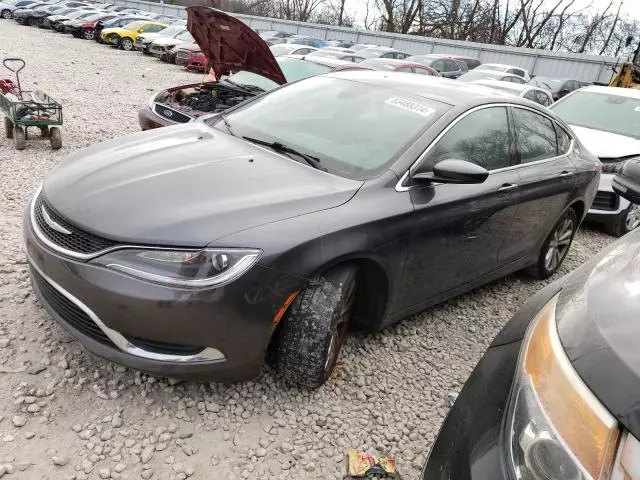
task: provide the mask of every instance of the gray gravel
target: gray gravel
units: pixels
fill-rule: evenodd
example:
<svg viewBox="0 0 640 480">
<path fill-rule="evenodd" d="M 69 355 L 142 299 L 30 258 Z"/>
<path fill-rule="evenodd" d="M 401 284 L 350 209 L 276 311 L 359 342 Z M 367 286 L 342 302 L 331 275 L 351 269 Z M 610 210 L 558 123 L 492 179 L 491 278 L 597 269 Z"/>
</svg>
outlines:
<svg viewBox="0 0 640 480">
<path fill-rule="evenodd" d="M 33 141 L 20 153 L 6 139 L 0 138 L 0 457 L 0 477 L 40 479 L 104 479 L 269 478 L 322 479 L 343 477 L 347 447 L 370 449 L 396 457 L 400 471 L 410 480 L 416 479 L 423 459 L 457 391 L 495 334 L 526 299 L 545 284 L 516 274 L 415 316 L 379 334 L 350 336 L 343 350 L 341 376 L 313 393 L 285 385 L 267 368 L 255 381 L 229 386 L 214 384 L 189 384 L 144 375 L 107 362 L 88 353 L 49 318 L 32 296 L 21 241 L 22 210 L 45 173 L 66 155 L 95 142 L 138 130 L 136 113 L 154 90 L 195 81 L 201 77 L 135 53 L 126 53 L 75 38 L 19 26 L 12 21 L 0 20 L 0 57 L 22 56 L 28 63 L 23 75 L 25 86 L 42 88 L 64 103 L 63 150 L 53 153 L 45 142 Z M 583 228 L 560 273 L 568 273 L 613 239 L 595 229 Z"/>
</svg>

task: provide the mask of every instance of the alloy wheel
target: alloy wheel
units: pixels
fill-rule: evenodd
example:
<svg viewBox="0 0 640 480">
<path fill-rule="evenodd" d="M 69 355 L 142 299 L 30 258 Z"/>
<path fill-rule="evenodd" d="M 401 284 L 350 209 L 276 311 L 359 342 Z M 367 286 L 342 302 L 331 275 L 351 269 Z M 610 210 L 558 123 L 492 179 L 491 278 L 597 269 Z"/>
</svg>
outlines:
<svg viewBox="0 0 640 480">
<path fill-rule="evenodd" d="M 352 280 L 349 285 L 340 305 L 340 311 L 339 318 L 331 334 L 327 348 L 326 357 L 324 369 L 327 376 L 333 368 L 347 332 L 348 323 L 351 315 L 353 306 L 355 302 L 356 284 L 355 280 Z"/>
<path fill-rule="evenodd" d="M 123 38 L 121 41 L 121 43 L 123 50 L 128 51 L 132 50 L 133 44 L 131 40 L 127 38 Z"/>
<path fill-rule="evenodd" d="M 547 251 L 545 255 L 545 267 L 550 273 L 556 270 L 568 252 L 572 239 L 574 228 L 574 223 L 571 218 L 567 218 L 561 222 L 554 232 L 549 243 Z"/>
<path fill-rule="evenodd" d="M 87 29 L 83 30 L 83 38 L 87 40 L 93 40 L 95 37 L 95 30 L 91 29 Z"/>
<path fill-rule="evenodd" d="M 625 223 L 627 231 L 635 230 L 640 224 L 640 205 L 631 204 L 628 210 L 626 217 Z"/>
<path fill-rule="evenodd" d="M 11 11 L 9 10 L 3 10 L 2 13 L 2 18 L 6 19 L 10 19 L 11 17 Z"/>
</svg>

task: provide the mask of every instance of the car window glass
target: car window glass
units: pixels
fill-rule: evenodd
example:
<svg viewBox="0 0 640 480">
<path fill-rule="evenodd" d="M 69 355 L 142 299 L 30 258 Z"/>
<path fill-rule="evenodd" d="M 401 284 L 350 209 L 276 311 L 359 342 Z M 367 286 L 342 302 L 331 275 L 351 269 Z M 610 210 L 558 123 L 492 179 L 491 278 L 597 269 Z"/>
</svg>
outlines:
<svg viewBox="0 0 640 480">
<path fill-rule="evenodd" d="M 481 166 L 489 170 L 493 170 L 509 166 L 509 131 L 506 107 L 492 107 L 482 109 L 472 113 L 463 118 L 450 129 L 437 143 L 425 160 L 427 168 L 431 168 L 439 162 L 448 159 L 454 159 L 465 160 Z"/>
<path fill-rule="evenodd" d="M 539 103 L 539 98 L 538 100 L 537 92 L 533 90 L 529 90 L 531 91 L 526 92 L 523 97 L 526 99 Z"/>
<path fill-rule="evenodd" d="M 530 110 L 526 110 L 521 108 L 513 108 L 513 112 L 515 124 L 516 139 L 520 156 L 520 160 L 522 164 L 540 160 L 557 156 L 557 143 L 555 130 L 552 121 L 546 117 Z"/>
<path fill-rule="evenodd" d="M 456 62 L 446 59 L 444 61 L 446 71 L 451 72 L 460 70 L 460 68 Z"/>
<path fill-rule="evenodd" d="M 418 67 L 414 67 L 414 72 L 418 74 L 427 75 L 432 75 L 432 72 L 427 69 L 422 68 Z"/>
<path fill-rule="evenodd" d="M 547 94 L 546 93 L 541 91 L 537 91 L 538 100 L 539 101 L 537 102 L 546 107 L 550 106 L 553 102 L 552 98 Z"/>
<path fill-rule="evenodd" d="M 406 59 L 409 55 L 404 53 L 396 52 L 394 58 L 399 59 Z"/>
<path fill-rule="evenodd" d="M 525 84 L 526 83 L 523 78 L 519 77 L 511 77 L 511 79 L 510 79 L 512 83 L 523 84 Z"/>
<path fill-rule="evenodd" d="M 395 71 L 401 72 L 412 73 L 412 68 L 410 67 L 402 67 L 400 68 L 399 68 Z"/>
<path fill-rule="evenodd" d="M 558 154 L 561 155 L 568 153 L 572 141 L 570 136 L 566 133 L 564 129 L 556 125 L 556 129 L 558 146 Z"/>
<path fill-rule="evenodd" d="M 440 72 L 444 71 L 445 66 L 444 65 L 444 60 L 440 59 L 433 61 L 431 65 L 431 66 Z"/>
</svg>

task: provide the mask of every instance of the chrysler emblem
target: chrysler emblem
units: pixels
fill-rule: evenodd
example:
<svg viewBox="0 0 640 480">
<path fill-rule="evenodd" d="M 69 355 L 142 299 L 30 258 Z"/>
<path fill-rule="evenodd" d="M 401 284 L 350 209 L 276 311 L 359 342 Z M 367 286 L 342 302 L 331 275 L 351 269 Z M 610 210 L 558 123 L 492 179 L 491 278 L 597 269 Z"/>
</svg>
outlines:
<svg viewBox="0 0 640 480">
<path fill-rule="evenodd" d="M 71 236 L 72 232 L 62 226 L 58 223 L 53 220 L 47 211 L 44 206 L 41 206 L 41 210 L 45 221 L 49 227 L 55 230 L 60 233 Z"/>
</svg>

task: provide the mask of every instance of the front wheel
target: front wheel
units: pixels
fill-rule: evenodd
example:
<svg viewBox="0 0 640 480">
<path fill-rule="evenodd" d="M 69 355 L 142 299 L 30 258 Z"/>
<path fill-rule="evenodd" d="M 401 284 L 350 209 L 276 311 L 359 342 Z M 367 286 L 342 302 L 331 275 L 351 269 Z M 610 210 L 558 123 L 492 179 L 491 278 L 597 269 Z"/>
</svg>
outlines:
<svg viewBox="0 0 640 480">
<path fill-rule="evenodd" d="M 62 138 L 60 128 L 56 127 L 51 127 L 49 130 L 49 137 L 51 148 L 55 150 L 60 149 L 62 146 Z"/>
<path fill-rule="evenodd" d="M 14 125 L 12 121 L 8 117 L 4 117 L 4 122 L 5 134 L 8 139 L 12 139 L 13 137 L 13 131 Z"/>
<path fill-rule="evenodd" d="M 617 216 L 614 222 L 606 225 L 607 232 L 617 237 L 620 237 L 633 230 L 634 230 L 640 226 L 640 205 L 631 203 L 627 209 Z"/>
<path fill-rule="evenodd" d="M 131 51 L 133 48 L 133 42 L 130 38 L 126 37 L 124 37 L 120 39 L 120 48 L 126 51 Z"/>
<path fill-rule="evenodd" d="M 87 40 L 91 40 L 95 39 L 95 30 L 93 29 L 83 29 L 81 35 L 83 39 Z"/>
<path fill-rule="evenodd" d="M 4 19 L 11 19 L 12 17 L 12 13 L 10 10 L 6 9 L 0 12 L 0 16 Z"/>
<path fill-rule="evenodd" d="M 16 150 L 23 150 L 26 145 L 26 138 L 25 129 L 16 125 L 13 130 L 13 136 Z"/>
<path fill-rule="evenodd" d="M 346 265 L 341 267 L 337 267 L 313 279 L 305 290 L 299 294 L 280 325 L 275 354 L 275 362 L 278 372 L 288 381 L 311 388 L 318 388 L 327 380 L 334 368 L 347 332 L 349 322 L 354 311 L 357 283 L 356 268 Z"/>
<path fill-rule="evenodd" d="M 573 208 L 569 208 L 561 217 L 545 241 L 542 248 L 536 264 L 527 269 L 527 273 L 538 279 L 544 279 L 550 277 L 559 269 L 569 250 L 578 225 L 577 215 Z"/>
</svg>

